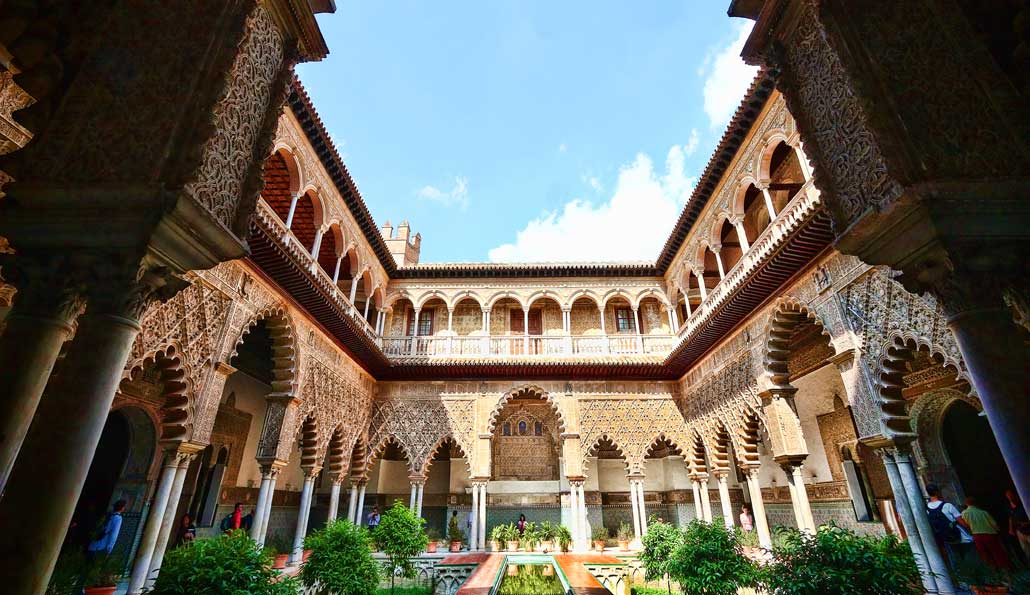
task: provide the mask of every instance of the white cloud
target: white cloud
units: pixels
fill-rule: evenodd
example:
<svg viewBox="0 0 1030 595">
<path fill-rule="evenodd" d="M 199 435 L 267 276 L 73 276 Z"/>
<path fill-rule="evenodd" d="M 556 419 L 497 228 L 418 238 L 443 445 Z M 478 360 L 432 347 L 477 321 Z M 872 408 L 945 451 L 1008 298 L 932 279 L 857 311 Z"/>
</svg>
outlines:
<svg viewBox="0 0 1030 595">
<path fill-rule="evenodd" d="M 597 192 L 603 192 L 603 187 L 598 178 L 593 176 L 588 178 L 588 184 Z"/>
<path fill-rule="evenodd" d="M 446 207 L 457 206 L 464 210 L 469 205 L 467 177 L 457 176 L 454 181 L 454 186 L 450 191 L 445 192 L 434 186 L 430 185 L 426 185 L 416 193 L 419 198 L 439 203 Z"/>
<path fill-rule="evenodd" d="M 683 151 L 686 156 L 691 156 L 695 152 L 698 147 L 699 141 L 699 131 L 695 128 L 691 130 L 689 138 L 687 142 L 683 147 Z"/>
<path fill-rule="evenodd" d="M 497 246 L 489 251 L 488 256 L 491 262 L 621 261 L 654 261 L 697 180 L 684 174 L 684 146 L 672 146 L 667 155 L 664 172 L 656 172 L 651 158 L 643 153 L 637 155 L 633 162 L 621 168 L 613 194 L 608 201 L 597 205 L 584 199 L 576 198 L 568 202 L 559 210 L 545 213 L 527 223 L 523 229 L 517 232 L 515 241 Z"/>
<path fill-rule="evenodd" d="M 561 143 L 558 148 L 559 152 L 563 153 L 567 152 L 567 147 L 565 143 Z"/>
<path fill-rule="evenodd" d="M 757 73 L 757 67 L 746 65 L 739 55 L 754 23 L 748 20 L 741 20 L 734 26 L 734 39 L 726 46 L 718 49 L 711 59 L 706 59 L 698 73 L 706 77 L 703 88 L 703 106 L 712 126 L 717 127 L 727 123 L 739 105 L 749 85 Z"/>
</svg>

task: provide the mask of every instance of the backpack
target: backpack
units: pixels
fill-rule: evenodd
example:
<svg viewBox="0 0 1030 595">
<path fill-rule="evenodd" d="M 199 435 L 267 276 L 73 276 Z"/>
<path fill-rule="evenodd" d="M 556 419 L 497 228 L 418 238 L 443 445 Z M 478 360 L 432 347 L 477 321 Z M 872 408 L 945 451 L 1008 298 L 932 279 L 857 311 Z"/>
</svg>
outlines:
<svg viewBox="0 0 1030 595">
<path fill-rule="evenodd" d="M 230 513 L 224 517 L 220 524 L 220 528 L 223 532 L 228 531 L 232 528 L 232 521 L 233 513 Z"/>
<path fill-rule="evenodd" d="M 954 523 L 943 513 L 943 509 L 946 503 L 943 503 L 936 508 L 931 508 L 927 505 L 927 513 L 932 530 L 936 537 L 947 543 L 951 543 L 960 541 L 960 534 Z"/>
</svg>

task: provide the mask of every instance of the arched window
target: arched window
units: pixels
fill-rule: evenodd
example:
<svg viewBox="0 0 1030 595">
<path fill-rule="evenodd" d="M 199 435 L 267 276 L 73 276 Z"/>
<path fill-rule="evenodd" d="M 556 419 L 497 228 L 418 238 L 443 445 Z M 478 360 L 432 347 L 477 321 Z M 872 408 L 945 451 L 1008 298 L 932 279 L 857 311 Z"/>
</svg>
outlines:
<svg viewBox="0 0 1030 595">
<path fill-rule="evenodd" d="M 518 431 L 519 435 L 525 435 L 527 431 L 527 423 L 524 421 L 519 421 L 518 424 Z"/>
</svg>

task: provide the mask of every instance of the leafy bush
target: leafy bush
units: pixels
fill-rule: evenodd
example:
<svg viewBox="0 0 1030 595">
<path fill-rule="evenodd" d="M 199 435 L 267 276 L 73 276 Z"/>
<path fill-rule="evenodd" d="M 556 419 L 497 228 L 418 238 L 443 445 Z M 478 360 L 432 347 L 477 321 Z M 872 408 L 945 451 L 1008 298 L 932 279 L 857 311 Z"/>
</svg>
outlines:
<svg viewBox="0 0 1030 595">
<path fill-rule="evenodd" d="M 732 533 L 722 525 L 693 520 L 682 533 L 682 539 L 673 552 L 668 562 L 667 569 L 671 577 L 679 583 L 684 595 L 724 595 L 728 593 L 736 593 L 738 588 L 755 586 L 758 581 L 758 571 L 751 561 L 743 555 Z"/>
<path fill-rule="evenodd" d="M 507 542 L 519 540 L 519 533 L 515 523 L 508 523 L 506 524 L 497 525 L 492 532 L 493 539 L 499 542 L 502 546 Z"/>
<path fill-rule="evenodd" d="M 438 528 L 434 526 L 435 527 L 428 527 L 426 530 L 427 539 L 431 542 L 438 542 L 443 540 L 443 536 Z"/>
<path fill-rule="evenodd" d="M 683 539 L 683 533 L 678 529 L 670 524 L 663 522 L 652 522 L 642 539 L 643 548 L 638 556 L 645 569 L 645 579 L 651 581 L 661 579 L 669 572 L 668 567 L 670 558 Z"/>
<path fill-rule="evenodd" d="M 540 534 L 540 530 L 536 523 L 532 522 L 527 522 L 520 541 L 523 548 L 528 551 L 531 551 L 535 549 L 541 540 Z"/>
<path fill-rule="evenodd" d="M 669 595 L 666 589 L 655 588 L 651 587 L 641 586 L 631 586 L 631 595 Z"/>
<path fill-rule="evenodd" d="M 776 595 L 822 595 L 828 593 L 847 593 L 851 595 L 871 595 L 885 593 L 897 595 L 917 595 L 923 592 L 920 576 L 908 545 L 891 536 L 879 538 L 860 536 L 849 530 L 831 525 L 821 527 L 812 535 L 795 530 L 784 534 L 784 543 L 773 550 L 773 561 L 764 572 L 764 582 L 769 592 Z"/>
<path fill-rule="evenodd" d="M 302 568 L 300 578 L 306 586 L 316 588 L 320 595 L 363 595 L 375 593 L 380 577 L 378 564 L 373 560 L 369 546 L 369 538 L 366 530 L 347 521 L 336 520 L 330 523 L 323 529 L 314 532 L 307 536 L 303 548 L 313 550 Z"/>
<path fill-rule="evenodd" d="M 753 530 L 751 531 L 746 531 L 739 527 L 735 527 L 734 530 L 736 539 L 739 544 L 745 547 L 751 547 L 756 548 L 760 546 L 757 532 Z"/>
<path fill-rule="evenodd" d="M 592 533 L 592 537 L 593 541 L 606 541 L 610 538 L 610 534 L 607 528 L 603 526 L 598 526 L 593 529 Z"/>
<path fill-rule="evenodd" d="M 292 550 L 293 542 L 291 538 L 281 533 L 276 532 L 270 534 L 266 537 L 264 545 L 266 550 L 273 556 L 280 554 L 290 554 Z"/>
<path fill-rule="evenodd" d="M 618 541 L 630 541 L 634 538 L 635 534 L 630 524 L 625 522 L 621 522 L 616 532 L 616 536 Z"/>
<path fill-rule="evenodd" d="M 117 585 L 121 577 L 122 560 L 114 556 L 98 556 L 89 561 L 81 551 L 76 549 L 62 552 L 53 570 L 45 595 L 79 595 L 84 587 L 108 587 Z"/>
<path fill-rule="evenodd" d="M 167 552 L 153 589 L 148 595 L 236 595 L 243 593 L 250 595 L 296 595 L 300 586 L 295 578 L 282 576 L 270 567 L 270 560 L 244 530 L 236 530 L 214 538 L 197 540 L 192 544 L 174 549 Z"/>
<path fill-rule="evenodd" d="M 390 573 L 392 591 L 394 577 L 399 573 L 404 576 L 410 577 L 414 575 L 414 569 L 410 559 L 425 550 L 428 540 L 424 530 L 424 519 L 418 517 L 406 506 L 399 499 L 381 515 L 380 523 L 373 537 L 380 550 L 389 558 L 391 567 L 395 571 Z"/>
<path fill-rule="evenodd" d="M 555 541 L 557 533 L 557 527 L 549 521 L 543 521 L 539 526 L 538 530 L 539 536 L 542 541 Z"/>
</svg>

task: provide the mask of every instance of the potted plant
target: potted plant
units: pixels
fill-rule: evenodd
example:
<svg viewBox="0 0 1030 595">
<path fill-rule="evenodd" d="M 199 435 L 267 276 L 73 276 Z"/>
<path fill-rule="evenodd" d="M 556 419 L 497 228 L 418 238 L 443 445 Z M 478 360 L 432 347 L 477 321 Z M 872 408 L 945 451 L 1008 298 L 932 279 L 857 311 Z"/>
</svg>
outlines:
<svg viewBox="0 0 1030 595">
<path fill-rule="evenodd" d="M 570 530 L 564 525 L 558 525 L 555 531 L 555 537 L 559 549 L 563 552 L 569 552 L 572 541 L 572 536 Z"/>
<path fill-rule="evenodd" d="M 892 536 L 876 538 L 857 535 L 852 531 L 831 525 L 820 527 L 814 535 L 796 530 L 785 532 L 781 543 L 774 546 L 771 561 L 765 568 L 763 581 L 768 592 L 777 595 L 813 595 L 829 593 L 848 593 L 854 595 L 871 595 L 883 593 L 898 595 L 917 595 L 924 592 L 920 576 L 909 546 Z"/>
<path fill-rule="evenodd" d="M 272 569 L 285 569 L 288 561 L 290 552 L 292 548 L 292 544 L 288 538 L 281 534 L 275 533 L 266 538 L 265 545 L 265 552 L 272 557 Z"/>
<path fill-rule="evenodd" d="M 491 550 L 496 552 L 501 550 L 504 544 L 506 535 L 506 524 L 499 524 L 494 526 L 490 533 L 490 540 Z"/>
<path fill-rule="evenodd" d="M 514 523 L 509 523 L 505 526 L 503 540 L 506 551 L 518 551 L 519 547 L 519 538 L 520 538 L 518 530 Z"/>
<path fill-rule="evenodd" d="M 634 534 L 631 526 L 625 522 L 621 522 L 616 533 L 616 538 L 620 551 L 629 551 L 629 544 L 634 537 Z"/>
<path fill-rule="evenodd" d="M 271 568 L 270 561 L 261 548 L 241 529 L 209 539 L 198 539 L 187 547 L 179 547 L 167 552 L 153 588 L 147 595 L 180 595 L 184 593 L 203 593 L 207 595 L 233 595 L 241 593 L 252 595 L 296 595 L 300 588 L 298 581 Z"/>
<path fill-rule="evenodd" d="M 301 569 L 300 579 L 312 595 L 356 595 L 375 592 L 380 579 L 380 565 L 373 559 L 366 529 L 346 521 L 337 520 L 331 522 L 323 529 L 315 531 L 305 538 L 304 546 L 312 552 Z"/>
<path fill-rule="evenodd" d="M 527 522 L 520 541 L 523 549 L 527 552 L 532 552 L 536 549 L 540 542 L 540 537 L 539 528 L 535 522 Z"/>
<path fill-rule="evenodd" d="M 555 526 L 549 521 L 543 521 L 538 528 L 538 534 L 540 541 L 539 550 L 546 553 L 554 551 L 554 543 L 557 535 Z"/>
<path fill-rule="evenodd" d="M 426 530 L 428 540 L 426 552 L 429 553 L 436 553 L 438 550 L 438 545 L 442 538 L 439 530 L 435 527 L 431 527 Z"/>
<path fill-rule="evenodd" d="M 737 593 L 739 588 L 755 587 L 758 583 L 759 576 L 757 567 L 751 560 L 744 556 L 732 533 L 723 524 L 693 520 L 684 530 L 669 558 L 665 569 L 673 580 L 678 582 L 684 595 L 703 595 Z M 840 591 L 818 591 L 823 595 Z M 882 593 L 894 593 L 888 589 Z"/>
<path fill-rule="evenodd" d="M 606 542 L 609 538 L 609 532 L 604 526 L 600 526 L 593 529 L 592 536 L 594 547 L 594 549 L 600 552 L 604 550 Z"/>
<path fill-rule="evenodd" d="M 398 500 L 381 515 L 380 523 L 373 536 L 378 547 L 389 559 L 387 570 L 391 578 L 390 593 L 394 592 L 394 583 L 396 576 L 413 577 L 415 572 L 412 559 L 424 551 L 428 543 L 428 538 L 424 530 L 424 519 L 417 517 L 402 501 Z"/>
<path fill-rule="evenodd" d="M 968 584 L 976 595 L 1005 595 L 1009 590 L 1006 585 L 1008 577 L 1001 571 L 985 563 L 978 556 L 970 555 L 956 564 L 955 577 L 958 582 Z"/>
<path fill-rule="evenodd" d="M 93 560 L 87 567 L 85 575 L 84 590 L 85 595 L 113 595 L 121 577 L 118 561 L 111 556 L 104 556 Z"/>
<path fill-rule="evenodd" d="M 451 552 L 458 552 L 460 551 L 465 537 L 463 532 L 460 528 L 456 516 L 452 516 L 448 525 L 448 537 L 450 545 L 449 550 Z"/>
</svg>

